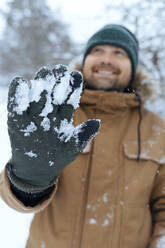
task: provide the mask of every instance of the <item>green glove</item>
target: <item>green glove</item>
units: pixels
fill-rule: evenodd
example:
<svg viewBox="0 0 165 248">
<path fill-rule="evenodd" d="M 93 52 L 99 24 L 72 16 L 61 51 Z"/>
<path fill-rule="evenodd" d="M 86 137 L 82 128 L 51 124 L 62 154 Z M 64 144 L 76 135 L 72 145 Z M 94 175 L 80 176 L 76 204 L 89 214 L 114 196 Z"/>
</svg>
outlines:
<svg viewBox="0 0 165 248">
<path fill-rule="evenodd" d="M 82 90 L 82 76 L 80 72 L 74 71 L 70 73 L 65 65 L 57 65 L 53 70 L 43 67 L 36 75 L 35 79 L 28 82 L 22 78 L 17 77 L 13 79 L 9 88 L 8 101 L 8 129 L 12 151 L 12 157 L 10 161 L 12 174 L 19 180 L 31 185 L 41 188 L 46 188 L 53 184 L 61 171 L 74 160 L 83 150 L 89 141 L 97 134 L 100 124 L 100 120 L 89 120 L 76 127 L 73 126 L 73 115 L 74 111 L 78 106 L 80 97 Z M 14 178 L 10 176 L 11 180 Z"/>
</svg>

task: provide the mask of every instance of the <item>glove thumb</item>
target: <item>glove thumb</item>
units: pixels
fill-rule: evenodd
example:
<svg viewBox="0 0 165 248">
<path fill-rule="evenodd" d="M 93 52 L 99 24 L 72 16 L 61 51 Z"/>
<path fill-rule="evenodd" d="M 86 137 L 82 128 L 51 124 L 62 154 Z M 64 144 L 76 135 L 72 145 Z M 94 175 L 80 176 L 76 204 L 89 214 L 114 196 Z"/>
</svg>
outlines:
<svg viewBox="0 0 165 248">
<path fill-rule="evenodd" d="M 89 141 L 91 141 L 97 134 L 99 130 L 100 126 L 100 120 L 96 119 L 93 119 L 89 120 L 81 124 L 75 128 L 75 130 L 77 138 L 78 144 L 79 144 L 81 148 L 79 149 L 83 150 Z"/>
</svg>

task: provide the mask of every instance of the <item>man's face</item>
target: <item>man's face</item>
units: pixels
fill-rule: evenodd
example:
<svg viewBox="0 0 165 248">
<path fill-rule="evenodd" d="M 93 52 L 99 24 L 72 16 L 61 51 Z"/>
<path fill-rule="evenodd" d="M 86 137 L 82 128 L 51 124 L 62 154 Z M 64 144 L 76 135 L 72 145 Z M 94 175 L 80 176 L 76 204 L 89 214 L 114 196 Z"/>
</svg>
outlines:
<svg viewBox="0 0 165 248">
<path fill-rule="evenodd" d="M 131 62 L 126 51 L 121 48 L 115 46 L 107 45 L 99 45 L 94 47 L 86 57 L 83 68 L 83 73 L 84 79 L 88 87 L 100 90 L 112 90 L 123 91 L 128 85 L 130 81 L 132 72 L 131 66 Z"/>
</svg>

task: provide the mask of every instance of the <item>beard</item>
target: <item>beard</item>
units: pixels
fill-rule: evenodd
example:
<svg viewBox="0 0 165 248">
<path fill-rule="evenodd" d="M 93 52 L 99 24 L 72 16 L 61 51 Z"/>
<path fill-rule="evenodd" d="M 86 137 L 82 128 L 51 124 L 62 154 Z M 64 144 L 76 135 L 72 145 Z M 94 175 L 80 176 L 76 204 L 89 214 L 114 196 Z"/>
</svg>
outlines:
<svg viewBox="0 0 165 248">
<path fill-rule="evenodd" d="M 89 67 L 89 69 L 88 70 L 87 66 L 82 69 L 84 80 L 84 84 L 85 88 L 93 90 L 97 90 L 110 91 L 124 92 L 126 87 L 128 87 L 129 83 L 130 82 L 126 82 L 127 80 L 127 74 L 125 75 L 126 74 L 121 75 L 122 73 L 121 69 L 118 67 L 111 64 L 107 64 L 103 63 Z M 123 77 L 123 82 L 121 82 L 121 80 Z M 105 69 L 106 73 L 103 72 Z"/>
<path fill-rule="evenodd" d="M 109 91 L 107 92 L 112 91 L 123 92 L 125 88 L 126 87 L 124 87 L 120 85 L 119 84 L 117 79 L 112 81 L 113 82 L 109 82 L 109 85 L 105 86 L 98 85 L 95 79 L 91 78 L 87 80 L 87 79 L 84 78 L 84 88 L 91 90 L 98 90 Z"/>
</svg>

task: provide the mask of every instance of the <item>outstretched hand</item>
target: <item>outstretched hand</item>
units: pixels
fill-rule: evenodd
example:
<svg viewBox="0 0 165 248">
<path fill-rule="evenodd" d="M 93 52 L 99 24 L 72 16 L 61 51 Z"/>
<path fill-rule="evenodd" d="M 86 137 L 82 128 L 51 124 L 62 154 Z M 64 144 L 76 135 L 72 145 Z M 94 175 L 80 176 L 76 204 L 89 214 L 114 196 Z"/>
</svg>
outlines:
<svg viewBox="0 0 165 248">
<path fill-rule="evenodd" d="M 12 156 L 11 161 L 13 173 L 19 178 L 30 184 L 42 187 L 47 186 L 52 183 L 62 170 L 69 164 L 79 155 L 90 140 L 97 134 L 100 124 L 99 120 L 89 120 L 76 127 L 73 126 L 73 118 L 74 110 L 79 106 L 79 102 L 82 91 L 83 80 L 80 72 L 76 71 L 69 72 L 67 67 L 63 65 L 58 65 L 52 70 L 45 67 L 40 69 L 33 80 L 27 81 L 19 77 L 14 78 L 11 83 L 8 96 L 8 127 L 12 150 Z"/>
</svg>

